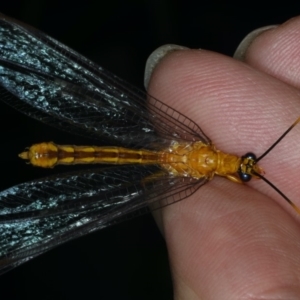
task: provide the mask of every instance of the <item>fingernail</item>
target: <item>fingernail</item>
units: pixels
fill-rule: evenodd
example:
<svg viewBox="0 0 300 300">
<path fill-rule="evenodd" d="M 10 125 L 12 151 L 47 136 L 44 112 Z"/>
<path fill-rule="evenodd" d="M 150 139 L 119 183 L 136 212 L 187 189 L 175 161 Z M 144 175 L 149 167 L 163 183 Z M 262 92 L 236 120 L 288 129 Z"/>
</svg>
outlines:
<svg viewBox="0 0 300 300">
<path fill-rule="evenodd" d="M 154 50 L 148 58 L 146 62 L 144 77 L 144 85 L 146 89 L 147 90 L 152 73 L 156 66 L 162 59 L 165 56 L 169 53 L 178 50 L 184 50 L 189 49 L 189 48 L 182 46 L 171 44 L 166 44 Z"/>
<path fill-rule="evenodd" d="M 237 48 L 233 56 L 233 58 L 238 59 L 236 60 L 244 61 L 246 53 L 249 47 L 256 38 L 264 32 L 278 27 L 278 25 L 269 25 L 271 26 L 267 26 L 259 28 L 249 33 L 241 42 Z"/>
</svg>

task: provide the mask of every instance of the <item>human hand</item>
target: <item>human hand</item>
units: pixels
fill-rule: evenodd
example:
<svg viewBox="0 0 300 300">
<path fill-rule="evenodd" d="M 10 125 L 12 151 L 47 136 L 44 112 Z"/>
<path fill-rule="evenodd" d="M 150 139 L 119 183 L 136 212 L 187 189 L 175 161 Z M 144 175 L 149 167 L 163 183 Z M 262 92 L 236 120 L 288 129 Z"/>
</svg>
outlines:
<svg viewBox="0 0 300 300">
<path fill-rule="evenodd" d="M 175 299 L 300 299 L 300 217 L 275 190 L 261 180 L 254 180 L 248 184 L 242 185 L 236 184 L 223 178 L 215 177 L 188 199 L 161 210 L 157 219 L 167 243 L 173 277 Z M 197 122 L 218 149 L 232 154 L 243 155 L 248 152 L 252 152 L 259 156 L 271 146 L 279 137 L 300 115 L 300 89 L 300 18 L 296 18 L 276 28 L 266 31 L 254 40 L 243 57 L 244 63 L 218 54 L 203 50 L 181 50 L 168 53 L 155 67 L 149 82 L 148 92 Z M 259 163 L 266 172 L 265 176 L 299 207 L 300 199 L 299 171 L 300 167 L 300 126 L 296 126 L 280 144 Z"/>
</svg>

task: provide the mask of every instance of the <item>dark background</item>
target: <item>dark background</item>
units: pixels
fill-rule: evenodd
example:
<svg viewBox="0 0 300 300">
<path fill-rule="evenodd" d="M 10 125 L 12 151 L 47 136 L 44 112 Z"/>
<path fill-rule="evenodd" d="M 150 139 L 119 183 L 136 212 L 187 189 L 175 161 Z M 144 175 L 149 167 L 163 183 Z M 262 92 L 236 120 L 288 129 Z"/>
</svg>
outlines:
<svg viewBox="0 0 300 300">
<path fill-rule="evenodd" d="M 231 56 L 242 38 L 253 29 L 270 24 L 279 24 L 300 13 L 300 5 L 284 2 L 279 7 L 273 6 L 265 10 L 253 3 L 244 8 L 226 4 L 225 1 L 199 1 L 195 2 L 183 1 L 132 1 L 128 0 L 82 1 L 78 4 L 67 1 L 10 0 L 0 4 L 1 12 L 36 27 L 81 53 L 114 73 L 143 89 L 143 75 L 145 62 L 149 54 L 161 44 L 173 43 L 194 48 L 204 48 Z M 25 298 L 56 299 L 172 299 L 172 286 L 165 244 L 152 218 L 148 215 L 137 218 L 68 243 L 35 259 L 0 277 L 0 299 L 21 299 Z M 60 132 L 30 119 L 0 103 L 1 145 L 0 156 L 2 173 L 0 187 L 4 189 L 18 183 L 48 175 L 47 171 L 33 168 L 18 159 L 17 154 L 32 143 L 51 140 L 65 143 Z M 69 143 L 77 144 L 77 137 L 66 137 Z"/>
</svg>

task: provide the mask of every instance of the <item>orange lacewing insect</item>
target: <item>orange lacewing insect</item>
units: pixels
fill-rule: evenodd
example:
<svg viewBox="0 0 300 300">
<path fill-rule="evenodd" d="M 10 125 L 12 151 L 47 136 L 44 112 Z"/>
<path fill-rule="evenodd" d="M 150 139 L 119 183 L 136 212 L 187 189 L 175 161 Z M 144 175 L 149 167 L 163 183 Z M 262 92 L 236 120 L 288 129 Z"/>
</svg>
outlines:
<svg viewBox="0 0 300 300">
<path fill-rule="evenodd" d="M 242 157 L 218 151 L 198 125 L 187 117 L 151 96 L 144 93 L 103 69 L 57 41 L 35 29 L 0 14 L 0 85 L 3 90 L 1 100 L 25 114 L 42 122 L 69 132 L 89 137 L 92 141 L 104 143 L 110 146 L 81 146 L 57 145 L 51 142 L 37 144 L 18 155 L 36 166 L 51 168 L 59 164 L 93 164 L 93 168 L 54 176 L 20 184 L 0 192 L 0 274 L 5 272 L 65 242 L 87 233 L 109 226 L 123 220 L 136 211 L 158 209 L 188 197 L 216 175 L 225 177 L 235 182 L 248 182 L 252 177 L 261 178 L 270 185 L 299 213 L 299 209 L 280 191 L 262 175 L 264 171 L 256 163 L 272 150 L 281 140 L 300 120 L 299 119 L 280 137 L 276 143 L 259 158 L 250 152 Z"/>
</svg>

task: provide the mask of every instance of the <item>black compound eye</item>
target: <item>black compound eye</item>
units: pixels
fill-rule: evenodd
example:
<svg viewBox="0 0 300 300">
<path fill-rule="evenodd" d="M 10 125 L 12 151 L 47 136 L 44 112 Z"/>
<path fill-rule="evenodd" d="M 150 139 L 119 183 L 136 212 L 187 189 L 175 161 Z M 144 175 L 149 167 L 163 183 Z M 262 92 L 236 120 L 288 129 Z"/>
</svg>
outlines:
<svg viewBox="0 0 300 300">
<path fill-rule="evenodd" d="M 242 155 L 243 160 L 245 158 L 251 159 L 255 161 L 256 161 L 256 155 L 254 153 L 248 152 L 250 153 L 246 153 L 243 157 Z"/>
<path fill-rule="evenodd" d="M 247 182 L 251 180 L 252 178 L 253 177 L 249 174 L 244 173 L 240 172 L 238 173 L 240 178 L 243 182 Z"/>
</svg>

